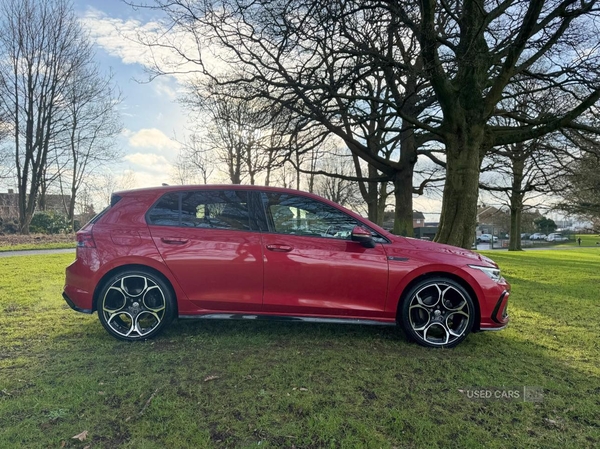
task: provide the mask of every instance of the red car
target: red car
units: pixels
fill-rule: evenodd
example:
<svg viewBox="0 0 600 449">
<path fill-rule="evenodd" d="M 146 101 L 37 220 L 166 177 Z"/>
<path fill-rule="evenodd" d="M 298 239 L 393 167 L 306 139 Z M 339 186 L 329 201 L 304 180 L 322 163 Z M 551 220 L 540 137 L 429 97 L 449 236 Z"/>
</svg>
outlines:
<svg viewBox="0 0 600 449">
<path fill-rule="evenodd" d="M 63 297 L 74 310 L 90 314 L 97 311 L 102 324 L 111 335 L 122 340 L 141 340 L 154 337 L 175 318 L 231 318 L 242 319 L 271 318 L 316 322 L 400 325 L 407 337 L 424 346 L 451 347 L 461 342 L 471 331 L 503 329 L 508 323 L 507 308 L 510 286 L 501 276 L 498 266 L 487 257 L 459 248 L 393 235 L 355 213 L 316 195 L 287 189 L 252 186 L 173 186 L 118 192 L 113 195 L 111 205 L 78 232 L 76 260 L 67 269 Z"/>
</svg>

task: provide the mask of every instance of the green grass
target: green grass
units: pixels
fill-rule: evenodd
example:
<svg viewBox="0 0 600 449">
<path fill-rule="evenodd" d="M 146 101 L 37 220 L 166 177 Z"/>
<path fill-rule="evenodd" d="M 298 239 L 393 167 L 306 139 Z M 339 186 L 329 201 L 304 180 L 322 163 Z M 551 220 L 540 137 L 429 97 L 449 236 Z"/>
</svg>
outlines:
<svg viewBox="0 0 600 449">
<path fill-rule="evenodd" d="M 28 250 L 49 249 L 53 249 L 76 248 L 76 242 L 55 242 L 53 243 L 32 243 L 22 244 L 8 245 L 0 246 L 0 252 L 15 251 Z"/>
<path fill-rule="evenodd" d="M 561 251 L 487 252 L 500 264 L 514 288 L 510 305 L 511 325 L 503 332 L 474 334 L 454 350 L 429 350 L 406 342 L 394 328 L 253 322 L 179 322 L 154 341 L 130 344 L 111 339 L 101 327 L 96 317 L 74 313 L 61 300 L 64 267 L 74 258 L 70 255 L 26 256 L 0 259 L 0 447 L 154 448 L 255 447 L 338 448 L 532 447 L 589 448 L 600 446 L 600 334 L 600 251 L 593 249 Z M 542 386 L 544 401 L 498 400 L 470 400 L 463 391 L 475 388 L 519 389 L 525 386 Z M 71 437 L 87 430 L 87 439 L 81 442 Z"/>
<path fill-rule="evenodd" d="M 577 238 L 581 238 L 581 247 L 599 247 L 598 242 L 600 242 L 600 235 L 596 234 L 579 234 L 570 236 L 570 240 L 566 242 L 562 243 L 556 246 L 578 246 Z"/>
</svg>

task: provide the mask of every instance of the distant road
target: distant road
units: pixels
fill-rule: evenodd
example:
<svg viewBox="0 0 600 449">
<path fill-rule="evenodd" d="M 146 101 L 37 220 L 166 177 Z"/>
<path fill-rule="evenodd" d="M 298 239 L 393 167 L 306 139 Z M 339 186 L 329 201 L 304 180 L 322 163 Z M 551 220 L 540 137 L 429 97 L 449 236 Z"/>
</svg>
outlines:
<svg viewBox="0 0 600 449">
<path fill-rule="evenodd" d="M 75 253 L 75 248 L 67 248 L 65 249 L 48 249 L 30 250 L 26 250 L 10 251 L 0 252 L 0 258 L 18 256 L 43 255 L 48 254 L 71 253 Z"/>
</svg>

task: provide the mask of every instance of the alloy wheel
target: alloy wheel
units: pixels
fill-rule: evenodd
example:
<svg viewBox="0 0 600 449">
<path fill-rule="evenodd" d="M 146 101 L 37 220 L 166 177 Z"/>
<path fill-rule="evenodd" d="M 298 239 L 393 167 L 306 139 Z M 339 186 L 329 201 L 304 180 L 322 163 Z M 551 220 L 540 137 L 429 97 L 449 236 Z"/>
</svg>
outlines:
<svg viewBox="0 0 600 449">
<path fill-rule="evenodd" d="M 464 339 L 470 328 L 472 309 L 469 298 L 455 286 L 449 283 L 439 282 L 423 286 L 410 297 L 408 307 L 408 321 L 414 334 L 420 342 L 429 346 L 453 346 Z"/>
<path fill-rule="evenodd" d="M 99 311 L 104 319 L 104 324 L 110 332 L 126 339 L 140 339 L 148 337 L 151 333 L 159 328 L 165 319 L 167 308 L 167 296 L 159 284 L 148 276 L 135 274 L 119 277 L 105 290 Z"/>
</svg>

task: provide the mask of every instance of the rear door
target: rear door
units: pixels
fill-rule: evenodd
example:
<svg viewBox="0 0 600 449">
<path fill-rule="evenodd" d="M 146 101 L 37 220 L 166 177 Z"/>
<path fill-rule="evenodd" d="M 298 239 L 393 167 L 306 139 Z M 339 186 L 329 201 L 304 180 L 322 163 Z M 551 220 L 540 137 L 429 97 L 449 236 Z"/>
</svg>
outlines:
<svg viewBox="0 0 600 449">
<path fill-rule="evenodd" d="M 169 193 L 163 196 L 149 212 L 147 218 L 152 237 L 166 264 L 177 279 L 190 300 L 203 309 L 232 312 L 241 311 L 260 311 L 263 291 L 263 262 L 261 238 L 252 210 L 251 203 L 256 194 L 249 191 L 224 190 L 193 190 Z"/>
</svg>

